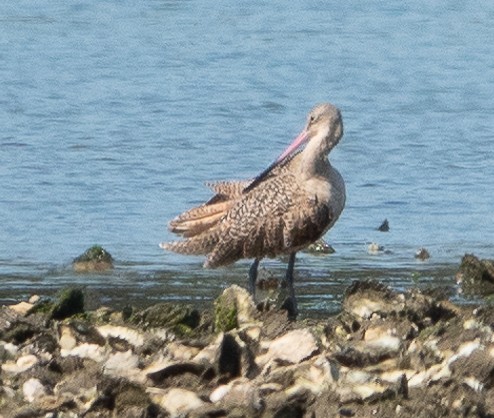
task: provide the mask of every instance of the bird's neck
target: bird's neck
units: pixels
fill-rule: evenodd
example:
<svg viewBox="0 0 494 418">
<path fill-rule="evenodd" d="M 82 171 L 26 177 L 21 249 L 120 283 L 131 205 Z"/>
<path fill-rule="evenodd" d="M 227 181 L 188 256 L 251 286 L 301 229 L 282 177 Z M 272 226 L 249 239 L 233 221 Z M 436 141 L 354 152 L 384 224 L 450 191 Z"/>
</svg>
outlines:
<svg viewBox="0 0 494 418">
<path fill-rule="evenodd" d="M 329 164 L 328 158 L 327 157 L 328 151 L 324 145 L 324 140 L 316 137 L 309 142 L 301 154 L 300 176 L 303 178 L 311 178 L 315 176 L 320 175 L 327 171 Z"/>
</svg>

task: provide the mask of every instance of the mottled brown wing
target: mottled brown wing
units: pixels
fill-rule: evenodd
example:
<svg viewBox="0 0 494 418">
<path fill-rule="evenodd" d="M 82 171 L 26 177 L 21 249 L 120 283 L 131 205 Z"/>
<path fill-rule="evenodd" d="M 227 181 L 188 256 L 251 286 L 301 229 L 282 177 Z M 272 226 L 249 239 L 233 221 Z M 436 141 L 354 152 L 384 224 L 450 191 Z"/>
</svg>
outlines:
<svg viewBox="0 0 494 418">
<path fill-rule="evenodd" d="M 206 261 L 206 266 L 213 267 L 230 263 L 242 258 L 253 258 L 272 257 L 300 249 L 319 238 L 326 229 L 331 220 L 331 215 L 327 205 L 309 199 L 298 185 L 295 176 L 287 171 L 264 181 L 261 187 L 254 188 L 234 204 L 217 226 L 220 238 Z"/>
<path fill-rule="evenodd" d="M 250 184 L 251 180 L 244 181 L 229 181 L 207 182 L 204 184 L 208 187 L 218 195 L 220 195 L 230 199 L 235 198 L 240 196 L 245 188 Z"/>
<path fill-rule="evenodd" d="M 196 236 L 214 227 L 233 205 L 236 199 L 241 195 L 243 190 L 249 183 L 249 181 L 223 181 L 219 182 L 211 182 L 205 184 L 216 193 L 209 201 L 199 206 L 189 209 L 178 216 L 169 223 L 169 227 L 170 231 L 188 238 Z"/>
</svg>

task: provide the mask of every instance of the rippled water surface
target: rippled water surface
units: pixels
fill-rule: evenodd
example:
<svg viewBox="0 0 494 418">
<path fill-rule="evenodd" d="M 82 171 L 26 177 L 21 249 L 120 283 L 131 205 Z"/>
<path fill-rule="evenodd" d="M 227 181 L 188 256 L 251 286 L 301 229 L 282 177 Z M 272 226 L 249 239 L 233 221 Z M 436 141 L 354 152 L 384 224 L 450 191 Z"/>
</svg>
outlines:
<svg viewBox="0 0 494 418">
<path fill-rule="evenodd" d="M 66 284 L 84 284 L 95 298 L 122 303 L 166 299 L 208 301 L 230 282 L 244 284 L 248 265 L 245 261 L 221 270 L 203 271 L 200 258 L 188 258 L 161 251 L 157 243 L 174 238 L 166 229 L 167 221 L 181 211 L 211 196 L 202 183 L 207 180 L 252 177 L 268 165 L 302 128 L 307 111 L 317 102 L 331 101 L 342 109 L 346 134 L 330 158 L 346 180 L 348 197 L 346 211 L 326 238 L 337 251 L 329 257 L 301 255 L 297 272 L 300 301 L 309 309 L 336 309 L 342 290 L 354 279 L 379 278 L 399 288 L 421 283 L 452 287 L 454 270 L 464 252 L 494 258 L 494 134 L 494 3 L 452 2 L 381 3 L 373 6 L 360 2 L 234 2 L 176 1 L 120 2 L 91 0 L 83 2 L 3 2 L 0 10 L 0 300 L 9 301 L 35 292 L 49 294 Z M 117 260 L 115 272 L 99 275 L 73 274 L 69 262 L 94 243 L 102 244 Z M 282 275 L 284 265 L 276 260 L 265 263 L 266 274 Z M 425 263 L 415 261 L 414 252 L 423 245 L 433 256 Z M 376 241 L 388 251 L 372 256 L 366 253 L 367 244 Z M 375 229 L 387 217 L 392 230 L 382 234 Z"/>
</svg>

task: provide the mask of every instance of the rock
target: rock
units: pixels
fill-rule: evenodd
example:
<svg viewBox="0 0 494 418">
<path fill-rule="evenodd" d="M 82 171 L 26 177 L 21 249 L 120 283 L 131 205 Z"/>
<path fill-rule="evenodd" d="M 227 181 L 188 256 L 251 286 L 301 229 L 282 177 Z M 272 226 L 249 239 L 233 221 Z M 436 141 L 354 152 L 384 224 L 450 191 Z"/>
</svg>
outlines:
<svg viewBox="0 0 494 418">
<path fill-rule="evenodd" d="M 211 402 L 216 403 L 220 402 L 226 410 L 231 410 L 235 407 L 239 407 L 239 406 L 251 411 L 259 411 L 262 407 L 261 398 L 259 394 L 259 388 L 251 381 L 247 379 L 242 378 L 232 381 L 227 385 L 220 386 L 213 391 L 210 396 Z"/>
<path fill-rule="evenodd" d="M 423 248 L 420 248 L 415 254 L 415 258 L 416 258 L 423 261 L 428 259 L 430 258 L 430 254 L 427 249 Z"/>
<path fill-rule="evenodd" d="M 164 361 L 157 361 L 142 371 L 148 377 L 155 387 L 159 387 L 166 388 L 175 386 L 195 390 L 215 376 L 214 370 L 211 365 L 192 362 L 175 362 L 171 363 Z"/>
<path fill-rule="evenodd" d="M 59 344 L 60 348 L 66 352 L 71 350 L 76 347 L 77 343 L 77 340 L 73 332 L 71 327 L 67 326 L 62 326 L 59 331 L 60 333 Z"/>
<path fill-rule="evenodd" d="M 140 312 L 135 313 L 131 319 L 131 322 L 146 329 L 151 328 L 168 328 L 180 335 L 188 335 L 200 325 L 200 315 L 198 311 L 186 305 L 177 306 L 177 304 L 169 303 L 159 303 L 148 308 Z"/>
<path fill-rule="evenodd" d="M 25 302 L 21 302 L 15 305 L 11 305 L 8 307 L 20 315 L 25 316 L 26 316 L 33 307 L 34 305 L 30 303 Z"/>
<path fill-rule="evenodd" d="M 379 254 L 379 253 L 384 251 L 384 247 L 378 244 L 373 242 L 374 243 L 369 244 L 367 250 L 368 254 L 373 255 Z"/>
<path fill-rule="evenodd" d="M 28 302 L 33 305 L 37 303 L 41 300 L 41 297 L 38 295 L 33 295 L 29 298 Z"/>
<path fill-rule="evenodd" d="M 61 320 L 72 316 L 84 312 L 84 295 L 81 289 L 75 288 L 69 288 L 60 292 L 58 296 L 57 300 L 53 306 L 50 316 L 52 319 Z"/>
<path fill-rule="evenodd" d="M 47 394 L 47 391 L 43 384 L 37 379 L 32 378 L 23 383 L 22 389 L 24 397 L 28 402 L 32 402 L 36 399 L 42 396 Z"/>
<path fill-rule="evenodd" d="M 214 325 L 216 330 L 219 331 L 227 332 L 235 328 L 250 324 L 251 324 L 257 320 L 257 312 L 251 295 L 244 289 L 238 286 L 234 285 L 224 290 L 222 294 L 215 300 L 214 305 L 215 312 Z"/>
<path fill-rule="evenodd" d="M 113 258 L 105 249 L 98 245 L 94 245 L 88 249 L 81 255 L 73 260 L 72 264 L 73 268 L 76 272 L 96 272 L 105 271 L 113 268 Z"/>
<path fill-rule="evenodd" d="M 160 405 L 168 411 L 172 418 L 184 416 L 195 409 L 202 407 L 205 403 L 193 392 L 188 390 L 177 388 L 172 388 L 162 397 Z"/>
<path fill-rule="evenodd" d="M 254 355 L 248 345 L 239 336 L 228 333 L 222 336 L 221 341 L 214 357 L 215 370 L 223 383 L 239 376 L 252 377 L 258 373 L 258 367 L 255 362 Z"/>
<path fill-rule="evenodd" d="M 335 253 L 335 252 L 334 248 L 330 245 L 323 239 L 322 238 L 311 244 L 303 251 L 305 252 L 318 255 L 319 254 L 331 254 Z"/>
<path fill-rule="evenodd" d="M 293 364 L 299 363 L 304 360 L 310 357 L 318 351 L 318 347 L 314 336 L 306 329 L 292 330 L 280 337 L 266 344 L 268 349 L 266 354 L 260 356 L 255 360 L 259 365 L 264 365 L 270 361 L 275 360 Z"/>
<path fill-rule="evenodd" d="M 461 263 L 455 277 L 458 284 L 460 284 L 463 291 L 469 294 L 476 294 L 485 295 L 494 293 L 494 260 L 481 260 L 471 254 L 465 254 L 462 259 Z"/>
<path fill-rule="evenodd" d="M 104 348 L 96 344 L 83 343 L 83 344 L 76 346 L 73 348 L 68 350 L 62 349 L 60 353 L 62 357 L 73 356 L 77 357 L 90 359 L 97 362 L 101 362 L 105 359 L 107 352 Z"/>
<path fill-rule="evenodd" d="M 156 416 L 150 412 L 155 410 L 151 404 L 151 400 L 145 389 L 142 385 L 137 384 L 123 380 L 119 381 L 118 389 L 115 394 L 114 399 L 114 416 L 125 418 L 129 418 L 145 416 Z"/>
<path fill-rule="evenodd" d="M 16 362 L 9 362 L 2 364 L 1 368 L 3 372 L 8 373 L 15 374 L 19 374 L 25 372 L 30 369 L 40 361 L 35 355 L 29 354 L 18 358 Z"/>
<path fill-rule="evenodd" d="M 343 309 L 348 312 L 358 317 L 368 319 L 375 313 L 385 315 L 390 312 L 399 311 L 405 307 L 404 298 L 401 298 L 387 287 L 374 281 L 356 281 L 346 290 L 343 305 Z"/>
<path fill-rule="evenodd" d="M 187 345 L 172 341 L 172 342 L 168 343 L 166 347 L 169 353 L 173 360 L 178 361 L 187 361 L 191 360 L 198 355 L 201 350 L 199 347 L 195 347 Z"/>
<path fill-rule="evenodd" d="M 141 347 L 144 343 L 144 335 L 138 331 L 126 327 L 107 324 L 96 328 L 100 335 L 107 339 L 111 337 L 114 338 L 124 340 L 134 347 Z"/>
<path fill-rule="evenodd" d="M 383 232 L 388 232 L 390 230 L 389 223 L 387 219 L 385 219 L 382 223 L 377 229 L 378 231 Z"/>
<path fill-rule="evenodd" d="M 140 358 L 129 350 L 125 352 L 117 352 L 113 354 L 110 354 L 103 367 L 103 370 L 105 374 L 116 377 L 124 377 L 129 380 L 142 382 L 145 380 L 145 376 L 138 367 Z"/>
<path fill-rule="evenodd" d="M 224 336 L 220 346 L 218 358 L 218 371 L 220 375 L 225 377 L 229 380 L 241 375 L 241 352 L 242 350 L 239 344 L 233 336 L 229 334 L 224 334 Z"/>
<path fill-rule="evenodd" d="M 252 316 L 228 332 L 215 333 L 207 319 L 207 313 L 199 315 L 199 325 L 182 334 L 172 331 L 171 326 L 180 322 L 182 306 L 150 308 L 130 317 L 138 320 L 127 326 L 123 316 L 102 310 L 60 320 L 50 320 L 51 310 L 31 312 L 25 317 L 7 307 L 0 308 L 0 416 L 25 417 L 138 417 L 260 417 L 269 418 L 342 416 L 347 417 L 398 416 L 406 418 L 436 416 L 494 416 L 494 308 L 488 304 L 462 307 L 415 288 L 402 294 L 376 282 L 355 282 L 346 293 L 340 314 L 323 318 L 308 318 L 301 322 L 288 321 L 286 314 L 274 309 L 258 313 L 255 309 Z"/>
</svg>

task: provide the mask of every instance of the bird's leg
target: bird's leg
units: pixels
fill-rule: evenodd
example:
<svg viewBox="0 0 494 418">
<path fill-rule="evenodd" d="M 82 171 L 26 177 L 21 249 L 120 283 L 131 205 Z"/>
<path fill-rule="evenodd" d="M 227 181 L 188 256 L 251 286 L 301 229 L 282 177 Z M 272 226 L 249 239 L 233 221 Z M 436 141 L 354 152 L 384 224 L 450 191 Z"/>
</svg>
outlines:
<svg viewBox="0 0 494 418">
<path fill-rule="evenodd" d="M 297 303 L 295 295 L 294 285 L 294 276 L 293 278 L 296 253 L 294 252 L 289 255 L 289 259 L 285 278 L 288 289 L 289 295 L 287 299 L 284 303 L 283 306 L 288 312 L 291 317 L 295 318 L 298 314 Z"/>
<path fill-rule="evenodd" d="M 258 271 L 258 266 L 260 261 L 257 257 L 252 264 L 249 270 L 249 291 L 251 294 L 255 302 L 255 297 L 256 283 Z"/>
</svg>

